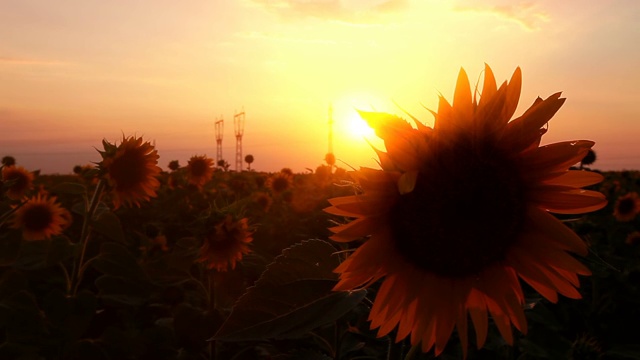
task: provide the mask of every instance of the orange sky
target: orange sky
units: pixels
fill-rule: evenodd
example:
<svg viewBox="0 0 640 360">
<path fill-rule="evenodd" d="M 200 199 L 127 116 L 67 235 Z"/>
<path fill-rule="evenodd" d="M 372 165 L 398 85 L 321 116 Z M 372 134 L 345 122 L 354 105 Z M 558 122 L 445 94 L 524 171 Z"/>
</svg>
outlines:
<svg viewBox="0 0 640 360">
<path fill-rule="evenodd" d="M 253 169 L 272 172 L 288 166 L 298 173 L 320 165 L 328 147 L 328 108 L 331 103 L 334 110 L 334 149 L 341 167 L 375 166 L 373 150 L 352 130 L 355 108 L 374 109 L 401 114 L 394 101 L 428 124 L 433 120 L 423 106 L 436 109 L 438 93 L 451 100 L 458 70 L 464 66 L 472 82 L 480 77 L 485 61 L 492 67 L 500 83 L 509 78 L 518 65 L 524 72 L 520 114 L 537 96 L 545 97 L 559 90 L 568 100 L 550 124 L 544 143 L 576 139 L 595 139 L 598 158 L 595 167 L 604 170 L 640 169 L 640 89 L 639 3 L 635 0 L 598 2 L 588 7 L 577 1 L 540 1 L 280 0 L 192 1 L 146 0 L 103 2 L 98 0 L 74 1 L 2 0 L 0 24 L 0 156 L 13 155 L 22 166 L 47 173 L 70 173 L 74 165 L 98 161 L 101 139 L 116 141 L 124 135 L 138 134 L 156 143 L 163 169 L 173 159 L 184 165 L 192 154 L 216 157 L 214 120 L 224 117 L 223 157 L 234 165 L 235 148 L 233 114 L 244 109 L 246 114 L 242 153 L 254 155 Z"/>
</svg>

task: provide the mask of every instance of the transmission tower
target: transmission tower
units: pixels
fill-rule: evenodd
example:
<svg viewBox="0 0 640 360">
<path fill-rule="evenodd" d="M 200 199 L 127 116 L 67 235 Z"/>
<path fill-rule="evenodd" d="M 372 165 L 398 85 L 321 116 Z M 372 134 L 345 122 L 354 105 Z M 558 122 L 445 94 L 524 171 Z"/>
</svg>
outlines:
<svg viewBox="0 0 640 360">
<path fill-rule="evenodd" d="M 236 154 L 235 163 L 236 171 L 241 171 L 243 162 L 242 153 L 242 137 L 244 132 L 245 116 L 244 107 L 241 112 L 234 114 L 234 123 L 236 142 Z"/>
<path fill-rule="evenodd" d="M 220 161 L 221 160 L 223 160 L 222 153 L 222 143 L 223 135 L 224 121 L 221 114 L 220 119 L 216 118 L 215 124 L 216 146 L 216 167 Z"/>
<path fill-rule="evenodd" d="M 328 152 L 329 154 L 333 154 L 333 111 L 332 104 L 330 104 L 328 110 L 328 124 L 329 128 L 328 137 Z"/>
<path fill-rule="evenodd" d="M 328 136 L 328 152 L 325 156 L 325 160 L 332 168 L 335 163 L 335 156 L 333 153 L 333 109 L 331 104 L 329 105 L 328 114 L 328 125 L 329 129 Z"/>
</svg>

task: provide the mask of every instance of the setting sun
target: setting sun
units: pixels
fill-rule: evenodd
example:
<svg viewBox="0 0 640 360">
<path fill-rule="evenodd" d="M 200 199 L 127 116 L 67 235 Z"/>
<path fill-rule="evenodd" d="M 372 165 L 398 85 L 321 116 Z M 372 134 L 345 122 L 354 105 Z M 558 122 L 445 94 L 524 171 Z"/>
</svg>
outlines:
<svg viewBox="0 0 640 360">
<path fill-rule="evenodd" d="M 348 125 L 347 123 L 349 134 L 352 136 L 359 139 L 368 139 L 375 136 L 375 132 L 359 115 L 355 110 L 352 115 L 348 118 Z"/>
</svg>

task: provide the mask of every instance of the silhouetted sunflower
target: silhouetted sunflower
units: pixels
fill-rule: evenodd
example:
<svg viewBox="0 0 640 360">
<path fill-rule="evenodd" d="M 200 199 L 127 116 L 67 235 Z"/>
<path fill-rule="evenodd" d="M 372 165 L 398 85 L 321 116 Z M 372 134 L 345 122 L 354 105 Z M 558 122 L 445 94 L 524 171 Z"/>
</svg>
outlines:
<svg viewBox="0 0 640 360">
<path fill-rule="evenodd" d="M 208 156 L 202 155 L 204 156 L 192 156 L 189 161 L 186 168 L 188 182 L 193 185 L 200 189 L 212 178 L 214 170 L 214 160 L 207 157 Z"/>
<path fill-rule="evenodd" d="M 614 211 L 614 215 L 617 220 L 621 222 L 625 222 L 633 220 L 640 211 L 640 198 L 636 192 L 630 192 L 618 198 L 615 204 Z"/>
<path fill-rule="evenodd" d="M 558 301 L 558 293 L 571 298 L 580 298 L 578 275 L 590 275 L 590 270 L 566 252 L 587 255 L 587 247 L 580 237 L 549 213 L 578 214 L 601 209 L 607 202 L 602 194 L 579 188 L 602 181 L 602 176 L 592 172 L 567 170 L 570 166 L 580 161 L 595 143 L 587 140 L 570 141 L 540 146 L 541 137 L 547 130 L 543 128 L 565 101 L 558 92 L 544 100 L 538 98 L 522 116 L 509 121 L 516 109 L 521 90 L 521 72 L 518 67 L 510 80 L 497 88 L 492 70 L 486 65 L 482 92 L 479 100 L 472 94 L 466 73 L 461 68 L 452 106 L 441 96 L 433 128 L 424 125 L 412 116 L 417 128 L 413 127 L 402 118 L 385 113 L 359 112 L 384 142 L 387 152 L 377 150 L 382 170 L 363 168 L 353 173 L 361 190 L 361 194 L 331 199 L 326 212 L 355 219 L 347 224 L 331 228 L 335 242 L 348 242 L 368 237 L 335 271 L 340 274 L 340 280 L 333 290 L 350 290 L 382 281 L 369 316 L 372 328 L 379 328 L 378 335 L 383 337 L 397 327 L 397 341 L 409 336 L 413 345 L 420 344 L 424 353 L 435 347 L 435 355 L 441 353 L 456 326 L 466 356 L 468 341 L 468 313 L 474 325 L 478 348 L 482 347 L 487 337 L 489 312 L 506 342 L 513 344 L 511 323 L 522 332 L 528 330 L 523 310 L 524 298 L 518 276 L 551 302 Z"/>
<path fill-rule="evenodd" d="M 31 172 L 20 166 L 10 165 L 12 166 L 6 166 L 2 168 L 2 180 L 4 184 L 7 197 L 14 200 L 20 200 L 26 193 L 29 190 L 33 187 L 34 174 Z"/>
<path fill-rule="evenodd" d="M 203 262 L 210 269 L 214 268 L 218 271 L 227 271 L 228 267 L 235 270 L 236 262 L 241 260 L 244 255 L 250 252 L 249 245 L 252 241 L 252 232 L 249 230 L 247 217 L 236 221 L 231 215 L 227 215 L 223 221 L 214 227 L 213 231 L 204 237 L 204 241 L 199 253 L 198 262 Z"/>
<path fill-rule="evenodd" d="M 285 172 L 281 172 L 271 175 L 267 181 L 267 186 L 271 189 L 274 194 L 280 194 L 284 192 L 290 188 L 292 184 L 292 174 Z"/>
<path fill-rule="evenodd" d="M 264 212 L 268 212 L 273 202 L 273 200 L 269 195 L 268 193 L 262 192 L 255 192 L 253 195 L 253 200 L 254 202 L 257 206 L 260 211 Z"/>
<path fill-rule="evenodd" d="M 16 229 L 22 229 L 23 239 L 30 241 L 39 240 L 44 240 L 61 233 L 68 225 L 70 221 L 70 213 L 56 202 L 57 198 L 41 194 L 37 194 L 26 201 L 26 203 L 16 210 L 11 222 L 11 226 Z"/>
<path fill-rule="evenodd" d="M 140 201 L 147 201 L 152 197 L 156 197 L 156 191 L 159 187 L 160 183 L 157 177 L 161 172 L 161 168 L 157 166 L 159 156 L 153 146 L 148 142 L 143 142 L 143 138 L 129 137 L 123 137 L 122 143 L 118 146 L 113 145 L 103 139 L 104 151 L 99 151 L 104 160 L 98 165 L 107 182 L 112 194 L 114 206 L 117 209 L 123 204 L 140 206 Z"/>
</svg>

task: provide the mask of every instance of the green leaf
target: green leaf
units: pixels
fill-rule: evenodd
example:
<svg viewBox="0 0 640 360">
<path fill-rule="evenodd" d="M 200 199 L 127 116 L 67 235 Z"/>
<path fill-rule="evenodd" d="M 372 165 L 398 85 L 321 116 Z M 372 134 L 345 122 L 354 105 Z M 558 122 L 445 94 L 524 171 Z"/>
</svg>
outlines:
<svg viewBox="0 0 640 360">
<path fill-rule="evenodd" d="M 272 338 L 278 339 L 299 337 L 318 327 L 336 320 L 357 305 L 366 296 L 366 290 L 347 292 L 333 292 L 332 289 L 337 282 L 337 276 L 333 271 L 339 263 L 338 257 L 331 255 L 336 251 L 333 246 L 323 240 L 308 240 L 285 249 L 267 268 L 258 281 L 236 303 L 230 315 L 215 336 L 215 340 L 233 341 L 258 340 Z"/>
<path fill-rule="evenodd" d="M 44 268 L 48 266 L 47 261 L 48 254 L 51 242 L 51 240 L 40 240 L 36 241 L 23 241 L 21 245 L 19 257 L 14 264 L 15 268 L 27 270 L 35 270 Z"/>
<path fill-rule="evenodd" d="M 13 264 L 17 259 L 19 255 L 22 240 L 20 236 L 9 236 L 12 234 L 18 234 L 18 231 L 8 231 L 0 236 L 0 266 L 9 266 Z"/>
<path fill-rule="evenodd" d="M 207 339 L 211 338 L 222 323 L 222 317 L 215 311 L 211 312 L 207 311 L 203 311 L 186 303 L 181 303 L 174 308 L 173 313 L 173 327 L 178 345 L 188 351 L 192 351 L 197 352 L 202 350 L 207 343 Z"/>
<path fill-rule="evenodd" d="M 105 274 L 118 277 L 123 277 L 137 279 L 142 279 L 146 278 L 146 275 L 138 263 L 135 257 L 128 251 L 126 247 L 118 243 L 112 242 L 106 242 L 101 245 L 101 249 L 99 254 L 92 262 L 93 267 Z"/>
<path fill-rule="evenodd" d="M 0 359 L 6 359 L 29 360 L 39 360 L 43 358 L 39 354 L 40 349 L 35 345 L 31 345 L 18 343 L 6 342 L 0 344 Z"/>
<path fill-rule="evenodd" d="M 98 296 L 104 300 L 111 301 L 116 303 L 137 306 L 144 304 L 151 296 L 154 287 L 149 283 L 135 279 L 106 275 L 104 275 L 95 280 L 95 284 L 99 291 Z"/>
<path fill-rule="evenodd" d="M 41 269 L 53 266 L 60 262 L 72 257 L 76 251 L 77 245 L 72 244 L 68 238 L 64 236 L 57 236 L 49 240 L 27 241 L 23 241 L 20 246 L 19 256 L 13 265 L 18 269 L 33 270 Z"/>
<path fill-rule="evenodd" d="M 0 326 L 5 327 L 6 333 L 5 339 L 9 342 L 21 342 L 27 340 L 32 340 L 36 337 L 46 335 L 46 330 L 45 319 L 39 308 L 35 297 L 29 292 L 22 290 L 3 298 L 0 302 Z"/>
<path fill-rule="evenodd" d="M 172 250 L 142 264 L 145 272 L 154 283 L 165 286 L 181 284 L 192 279 L 190 271 L 196 259 L 199 249 L 200 243 L 194 238 L 183 238 L 178 240 Z"/>
<path fill-rule="evenodd" d="M 334 359 L 326 355 L 310 349 L 297 349 L 284 354 L 280 354 L 273 357 L 274 360 L 300 360 L 304 359 L 305 360 L 331 360 Z"/>
<path fill-rule="evenodd" d="M 10 295 L 23 290 L 28 290 L 28 281 L 27 277 L 23 272 L 13 269 L 9 269 L 4 271 L 0 280 L 0 300 L 10 296 Z"/>
<path fill-rule="evenodd" d="M 81 359 L 109 360 L 110 358 L 107 351 L 102 347 L 100 342 L 86 339 L 88 340 L 82 340 L 76 344 L 76 348 L 77 358 Z"/>
<path fill-rule="evenodd" d="M 57 236 L 52 239 L 48 250 L 46 260 L 45 258 L 45 263 L 50 266 L 71 258 L 74 254 L 78 246 L 71 243 L 69 239 L 65 236 Z"/>
<path fill-rule="evenodd" d="M 57 194 L 80 195 L 85 195 L 87 191 L 86 187 L 82 184 L 78 183 L 66 182 L 58 184 L 51 188 L 51 192 Z"/>
<path fill-rule="evenodd" d="M 95 221 L 92 224 L 95 231 L 105 236 L 110 240 L 122 243 L 125 242 L 125 237 L 120 220 L 113 212 L 109 211 L 103 211 L 97 216 Z"/>
<path fill-rule="evenodd" d="M 43 310 L 45 311 L 48 322 L 52 325 L 58 328 L 55 332 L 67 332 L 75 339 L 79 339 L 89 327 L 91 321 L 96 313 L 98 303 L 94 294 L 87 290 L 83 290 L 76 295 L 71 297 L 67 296 L 61 289 L 54 289 L 43 298 Z"/>
</svg>

